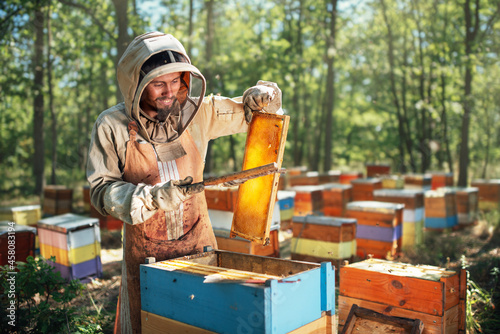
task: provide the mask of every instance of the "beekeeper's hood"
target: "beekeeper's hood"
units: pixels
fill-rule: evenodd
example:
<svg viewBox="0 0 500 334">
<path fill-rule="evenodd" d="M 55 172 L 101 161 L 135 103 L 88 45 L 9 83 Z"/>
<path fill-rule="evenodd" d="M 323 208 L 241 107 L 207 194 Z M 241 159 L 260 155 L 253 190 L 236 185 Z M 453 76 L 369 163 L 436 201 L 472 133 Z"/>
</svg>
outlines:
<svg viewBox="0 0 500 334">
<path fill-rule="evenodd" d="M 205 79 L 201 73 L 191 62 L 182 44 L 171 35 L 158 32 L 152 32 L 136 37 L 129 45 L 118 63 L 117 76 L 120 89 L 123 95 L 127 114 L 139 123 L 139 133 L 150 140 L 154 144 L 159 144 L 150 139 L 139 117 L 139 105 L 141 96 L 146 86 L 156 77 L 175 72 L 182 72 L 181 78 L 182 84 L 177 96 L 181 109 L 181 120 L 178 131 L 179 137 L 193 119 L 200 107 L 205 93 Z M 163 53 L 162 59 L 165 59 L 160 64 L 156 61 L 156 65 L 141 72 L 144 63 L 153 56 Z"/>
</svg>

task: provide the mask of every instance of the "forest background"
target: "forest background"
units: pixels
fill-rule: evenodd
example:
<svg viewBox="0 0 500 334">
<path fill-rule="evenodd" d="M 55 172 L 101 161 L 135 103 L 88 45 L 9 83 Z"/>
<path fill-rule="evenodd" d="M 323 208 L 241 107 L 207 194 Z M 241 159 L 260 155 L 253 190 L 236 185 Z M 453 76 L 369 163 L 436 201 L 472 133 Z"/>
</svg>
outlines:
<svg viewBox="0 0 500 334">
<path fill-rule="evenodd" d="M 277 82 L 283 93 L 283 107 L 291 119 L 283 167 L 305 166 L 311 171 L 348 170 L 364 171 L 365 163 L 390 164 L 394 173 L 453 172 L 458 185 L 467 186 L 473 178 L 500 178 L 500 28 L 500 0 L 266 0 L 183 0 L 1 0 L 0 12 L 0 200 L 4 202 L 41 194 L 45 184 L 60 184 L 73 188 L 85 184 L 85 169 L 91 129 L 98 114 L 123 99 L 116 85 L 115 67 L 118 60 L 132 38 L 147 31 L 156 30 L 172 34 L 184 44 L 193 62 L 207 78 L 207 93 L 237 96 L 261 79 Z M 216 139 L 210 146 L 206 166 L 206 173 L 219 174 L 241 169 L 245 134 Z"/>
</svg>

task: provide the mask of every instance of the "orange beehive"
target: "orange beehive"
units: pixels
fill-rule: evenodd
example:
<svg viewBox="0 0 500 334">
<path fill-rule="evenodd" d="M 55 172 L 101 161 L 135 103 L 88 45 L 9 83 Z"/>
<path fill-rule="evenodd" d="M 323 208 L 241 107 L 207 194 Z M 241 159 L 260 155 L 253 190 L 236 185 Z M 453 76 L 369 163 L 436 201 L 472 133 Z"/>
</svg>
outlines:
<svg viewBox="0 0 500 334">
<path fill-rule="evenodd" d="M 446 187 L 445 189 L 455 192 L 456 196 L 456 207 L 458 218 L 458 224 L 463 227 L 472 224 L 476 222 L 478 214 L 478 188 L 474 187 Z"/>
<path fill-rule="evenodd" d="M 304 216 L 309 214 L 313 214 L 321 212 L 323 205 L 323 197 L 322 199 L 323 186 L 317 185 L 319 186 L 298 186 L 289 188 L 289 190 L 295 192 L 294 205 L 294 215 L 300 216 Z"/>
<path fill-rule="evenodd" d="M 337 217 L 344 217 L 346 209 L 347 204 L 352 200 L 352 185 L 333 183 L 323 184 L 322 198 L 323 202 L 323 207 L 322 211 L 324 215 L 328 216 Z"/>
<path fill-rule="evenodd" d="M 380 179 L 376 178 L 359 178 L 351 181 L 352 187 L 352 197 L 353 201 L 369 201 L 373 200 L 373 192 L 378 189 L 382 189 L 382 183 Z"/>
<path fill-rule="evenodd" d="M 331 170 L 327 172 L 319 174 L 319 184 L 337 183 L 341 180 L 340 179 L 341 172 L 337 170 Z"/>
<path fill-rule="evenodd" d="M 57 215 L 66 213 L 70 213 L 72 211 L 72 207 L 73 189 L 67 188 L 63 186 L 53 185 L 48 185 L 44 187 L 43 213 L 49 215 Z"/>
<path fill-rule="evenodd" d="M 363 177 L 363 173 L 355 171 L 351 172 L 342 172 L 339 177 L 339 182 L 342 184 L 351 184 L 351 181 Z"/>
<path fill-rule="evenodd" d="M 390 165 L 384 164 L 366 164 L 367 177 L 369 178 L 374 177 L 378 177 L 384 175 L 389 175 L 391 170 Z"/>
<path fill-rule="evenodd" d="M 353 304 L 381 313 L 392 316 L 419 319 L 424 323 L 424 334 L 439 333 L 445 334 L 458 333 L 465 333 L 465 327 L 467 279 L 466 271 L 462 269 L 457 271 L 432 266 L 420 265 L 414 265 L 377 259 L 370 259 L 347 265 L 340 269 L 339 282 L 339 329 L 344 326 L 350 310 Z"/>
<path fill-rule="evenodd" d="M 408 174 L 404 175 L 404 188 L 407 189 L 415 189 L 430 190 L 431 188 L 431 177 L 427 175 L 417 174 Z"/>
<path fill-rule="evenodd" d="M 430 172 L 431 178 L 431 190 L 435 190 L 442 187 L 453 187 L 454 184 L 453 173 L 442 173 L 432 172 L 431 174 Z"/>
<path fill-rule="evenodd" d="M 231 236 L 237 236 L 264 244 L 269 243 L 271 222 L 279 184 L 279 173 L 275 173 L 249 180 L 239 186 L 238 195 L 231 230 Z M 255 112 L 252 117 L 247 134 L 242 171 L 276 162 L 278 168 L 281 168 L 289 122 L 289 116 Z"/>
<path fill-rule="evenodd" d="M 291 187 L 301 185 L 318 185 L 319 183 L 319 173 L 317 172 L 307 172 L 304 174 L 289 176 L 287 182 L 288 180 L 287 185 Z"/>
<path fill-rule="evenodd" d="M 206 187 L 205 190 L 205 195 L 208 209 L 220 210 L 225 211 L 234 211 L 236 204 L 238 191 L 238 187 L 223 188 L 215 187 Z"/>
<path fill-rule="evenodd" d="M 471 186 L 478 188 L 478 201 L 479 209 L 484 210 L 496 210 L 500 208 L 500 179 L 496 179 L 486 180 L 478 179 L 471 182 Z"/>
</svg>

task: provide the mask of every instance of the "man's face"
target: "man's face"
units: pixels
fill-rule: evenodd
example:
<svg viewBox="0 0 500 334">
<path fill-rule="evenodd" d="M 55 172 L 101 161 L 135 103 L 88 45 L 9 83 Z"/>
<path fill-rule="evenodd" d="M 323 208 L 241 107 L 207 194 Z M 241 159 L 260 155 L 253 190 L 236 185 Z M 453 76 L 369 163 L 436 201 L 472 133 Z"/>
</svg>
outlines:
<svg viewBox="0 0 500 334">
<path fill-rule="evenodd" d="M 181 72 L 176 72 L 163 75 L 156 78 L 145 87 L 141 97 L 140 106 L 147 115 L 154 118 L 160 112 L 170 110 L 176 100 L 176 96 L 181 86 Z"/>
</svg>

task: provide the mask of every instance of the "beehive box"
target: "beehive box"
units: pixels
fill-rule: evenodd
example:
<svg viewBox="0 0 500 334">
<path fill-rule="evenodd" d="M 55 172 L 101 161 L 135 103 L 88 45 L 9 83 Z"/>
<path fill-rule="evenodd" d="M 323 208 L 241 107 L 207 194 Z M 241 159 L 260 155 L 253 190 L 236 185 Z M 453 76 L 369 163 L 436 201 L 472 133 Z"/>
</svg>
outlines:
<svg viewBox="0 0 500 334">
<path fill-rule="evenodd" d="M 205 190 L 205 195 L 208 209 L 220 210 L 233 212 L 235 208 L 238 194 L 238 187 L 230 187 L 226 188 L 218 187 L 207 187 Z"/>
<path fill-rule="evenodd" d="M 479 179 L 471 181 L 471 186 L 478 188 L 478 205 L 480 210 L 488 211 L 491 210 L 496 210 L 500 209 L 500 179 L 494 179 L 488 180 Z"/>
<path fill-rule="evenodd" d="M 351 260 L 356 253 L 356 219 L 348 218 L 342 218 L 308 215 L 310 216 L 295 216 L 293 219 L 293 225 L 292 229 L 293 235 L 291 242 L 291 259 L 295 260 L 315 262 L 331 261 L 335 266 L 339 266 L 341 260 Z"/>
<path fill-rule="evenodd" d="M 424 191 L 416 189 L 381 189 L 374 191 L 374 200 L 377 201 L 404 204 L 403 217 L 403 224 L 402 249 L 408 249 L 422 243 L 424 238 Z"/>
<path fill-rule="evenodd" d="M 323 202 L 323 207 L 322 211 L 324 215 L 328 216 L 337 217 L 344 217 L 347 205 L 352 199 L 352 185 L 334 183 L 323 184 L 322 196 Z"/>
<path fill-rule="evenodd" d="M 0 207 L 0 221 L 9 221 L 14 222 L 19 225 L 36 226 L 37 222 L 41 219 L 41 205 L 27 205 L 25 206 L 18 206 Z"/>
<path fill-rule="evenodd" d="M 287 185 L 290 187 L 298 186 L 311 185 L 318 185 L 320 184 L 319 177 L 319 173 L 315 171 L 311 171 L 298 175 L 293 175 L 288 177 L 287 181 Z"/>
<path fill-rule="evenodd" d="M 382 176 L 383 175 L 389 175 L 391 170 L 390 165 L 384 164 L 366 164 L 366 174 L 367 178 L 378 177 Z"/>
<path fill-rule="evenodd" d="M 407 174 L 405 175 L 404 176 L 404 188 L 407 189 L 412 189 L 431 190 L 431 178 L 429 175 L 417 174 Z"/>
<path fill-rule="evenodd" d="M 376 178 L 359 178 L 351 181 L 352 187 L 352 197 L 353 201 L 373 201 L 373 191 L 382 188 L 382 183 L 380 179 Z"/>
<path fill-rule="evenodd" d="M 279 257 L 280 251 L 279 237 L 280 221 L 280 214 L 278 201 L 276 202 L 273 214 L 269 237 L 269 243 L 264 245 L 260 242 L 251 241 L 240 237 L 230 237 L 231 226 L 233 219 L 233 213 L 229 211 L 208 209 L 208 213 L 217 242 L 218 246 L 218 249 L 247 254 L 264 256 Z"/>
<path fill-rule="evenodd" d="M 277 197 L 279 207 L 280 219 L 280 230 L 286 230 L 291 228 L 292 220 L 294 214 L 294 210 L 295 192 L 292 191 L 278 190 Z"/>
<path fill-rule="evenodd" d="M 40 243 L 40 253 L 46 260 L 54 255 L 56 261 L 49 261 L 64 278 L 86 280 L 90 278 L 100 277 L 102 273 L 102 268 L 100 256 L 100 237 L 99 220 L 95 218 L 90 218 L 69 213 L 48 218 L 43 219 L 38 222 L 38 232 Z"/>
<path fill-rule="evenodd" d="M 458 223 L 458 219 L 456 201 L 456 195 L 455 191 L 447 190 L 444 187 L 439 189 L 425 192 L 424 202 L 425 212 L 425 228 L 442 230 L 443 229 L 447 229 L 455 227 Z"/>
<path fill-rule="evenodd" d="M 401 251 L 402 243 L 402 227 L 403 211 L 404 205 L 400 204 L 374 201 L 358 201 L 348 203 L 346 216 L 357 220 L 356 243 L 357 241 L 357 255 L 362 258 L 373 256 L 377 258 L 388 258 L 393 257 Z"/>
<path fill-rule="evenodd" d="M 37 232 L 36 228 L 25 225 L 21 225 L 11 221 L 0 221 L 0 267 L 8 264 L 12 266 L 9 270 L 12 271 L 16 261 L 26 262 L 27 256 L 35 256 L 35 239 Z"/>
<path fill-rule="evenodd" d="M 477 221 L 478 215 L 478 188 L 474 187 L 446 187 L 445 189 L 455 192 L 456 196 L 456 206 L 459 226 L 464 227 L 473 224 Z"/>
<path fill-rule="evenodd" d="M 141 266 L 141 293 L 142 333 L 178 333 L 182 331 L 192 333 L 288 333 L 296 330 L 300 333 L 309 333 L 315 330 L 321 333 L 332 333 L 336 330 L 335 309 L 335 285 L 334 270 L 329 262 L 318 264 L 265 257 L 217 250 Z"/>
<path fill-rule="evenodd" d="M 351 184 L 351 181 L 359 178 L 363 178 L 363 173 L 356 171 L 352 171 L 350 172 L 342 172 L 339 177 L 339 182 L 342 184 Z"/>
<path fill-rule="evenodd" d="M 325 173 L 320 173 L 319 176 L 319 184 L 338 183 L 339 183 L 340 179 L 341 172 L 337 170 L 331 170 Z"/>
<path fill-rule="evenodd" d="M 304 216 L 310 214 L 316 214 L 320 213 L 323 207 L 323 201 L 322 194 L 324 187 L 317 185 L 319 186 L 295 186 L 288 189 L 295 192 L 294 205 L 294 215 Z"/>
<path fill-rule="evenodd" d="M 430 172 L 431 180 L 431 189 L 433 190 L 437 190 L 438 188 L 445 187 L 453 187 L 454 185 L 453 173 L 433 172 L 431 174 Z"/>
<path fill-rule="evenodd" d="M 413 319 L 420 319 L 424 324 L 424 334 L 444 333 L 465 333 L 466 285 L 466 274 L 465 270 L 454 271 L 432 266 L 407 264 L 376 259 L 369 259 L 342 267 L 339 271 L 339 328 L 343 327 L 350 310 L 353 304 L 388 315 Z"/>
<path fill-rule="evenodd" d="M 393 175 L 389 175 L 391 176 L 384 176 L 380 177 L 382 184 L 382 188 L 385 189 L 403 189 L 404 187 L 404 178 L 399 176 Z"/>
<path fill-rule="evenodd" d="M 54 185 L 48 185 L 44 187 L 43 211 L 44 215 L 58 215 L 66 213 L 70 213 L 72 209 L 73 189 L 68 188 L 64 186 Z"/>
</svg>

